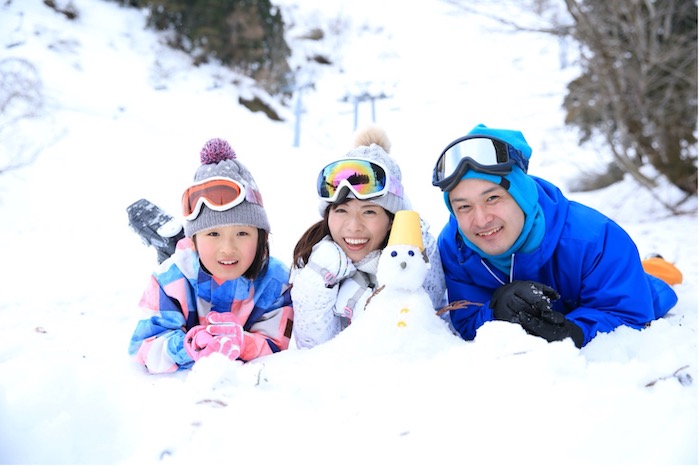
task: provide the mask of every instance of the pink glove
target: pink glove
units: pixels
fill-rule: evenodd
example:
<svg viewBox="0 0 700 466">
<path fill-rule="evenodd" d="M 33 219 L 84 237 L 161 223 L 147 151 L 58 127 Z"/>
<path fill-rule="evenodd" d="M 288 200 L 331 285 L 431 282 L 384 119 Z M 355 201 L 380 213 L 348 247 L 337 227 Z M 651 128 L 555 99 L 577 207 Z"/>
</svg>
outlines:
<svg viewBox="0 0 700 466">
<path fill-rule="evenodd" d="M 190 356 L 196 361 L 213 353 L 220 353 L 232 360 L 236 360 L 241 354 L 244 340 L 243 335 L 243 329 L 231 313 L 220 313 L 212 311 L 205 317 L 209 325 L 198 325 L 194 327 L 187 332 L 184 343 L 185 349 Z"/>
<path fill-rule="evenodd" d="M 242 341 L 243 337 L 243 328 L 238 322 L 236 317 L 230 312 L 220 312 L 212 311 L 207 314 L 206 319 L 208 323 L 206 330 L 211 334 L 217 336 L 231 336 Z"/>
</svg>

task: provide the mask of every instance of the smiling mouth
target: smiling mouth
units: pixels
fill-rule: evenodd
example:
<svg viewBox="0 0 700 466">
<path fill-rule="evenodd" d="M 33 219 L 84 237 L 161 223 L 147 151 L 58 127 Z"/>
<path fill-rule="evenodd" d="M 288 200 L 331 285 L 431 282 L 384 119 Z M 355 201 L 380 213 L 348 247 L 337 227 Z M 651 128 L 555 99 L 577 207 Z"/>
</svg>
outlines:
<svg viewBox="0 0 700 466">
<path fill-rule="evenodd" d="M 356 246 L 363 245 L 369 242 L 369 240 L 367 239 L 344 238 L 345 242 L 351 245 Z"/>
<path fill-rule="evenodd" d="M 502 227 L 496 227 L 496 228 L 483 232 L 475 234 L 480 237 L 488 237 L 497 233 L 501 231 L 502 229 Z"/>
<path fill-rule="evenodd" d="M 223 261 L 219 261 L 220 264 L 230 266 L 230 265 L 234 265 L 238 263 L 238 261 L 236 260 L 231 260 L 225 261 L 221 260 Z"/>
</svg>

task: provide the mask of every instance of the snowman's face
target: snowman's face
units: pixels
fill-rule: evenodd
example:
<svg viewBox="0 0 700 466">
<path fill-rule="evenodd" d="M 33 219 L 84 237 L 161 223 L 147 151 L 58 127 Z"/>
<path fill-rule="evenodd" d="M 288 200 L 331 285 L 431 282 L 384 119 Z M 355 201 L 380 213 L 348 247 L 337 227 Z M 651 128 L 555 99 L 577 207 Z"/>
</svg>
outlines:
<svg viewBox="0 0 700 466">
<path fill-rule="evenodd" d="M 388 288 L 396 288 L 410 290 L 417 290 L 421 288 L 427 274 L 429 266 L 426 256 L 422 253 L 418 247 L 407 245 L 390 245 L 383 250 L 379 261 L 377 274 L 378 284 L 386 286 Z"/>
</svg>

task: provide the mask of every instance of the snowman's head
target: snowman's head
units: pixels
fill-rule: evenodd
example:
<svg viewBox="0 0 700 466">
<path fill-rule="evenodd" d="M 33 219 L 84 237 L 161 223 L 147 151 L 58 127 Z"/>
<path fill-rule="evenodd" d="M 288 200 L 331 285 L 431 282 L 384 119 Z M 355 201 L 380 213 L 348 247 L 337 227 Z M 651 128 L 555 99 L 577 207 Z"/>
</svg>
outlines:
<svg viewBox="0 0 700 466">
<path fill-rule="evenodd" d="M 377 280 L 379 285 L 388 288 L 410 290 L 422 290 L 422 285 L 427 275 L 430 265 L 426 255 L 419 247 L 411 245 L 399 244 L 387 246 L 382 252 L 379 260 L 377 274 Z"/>
</svg>

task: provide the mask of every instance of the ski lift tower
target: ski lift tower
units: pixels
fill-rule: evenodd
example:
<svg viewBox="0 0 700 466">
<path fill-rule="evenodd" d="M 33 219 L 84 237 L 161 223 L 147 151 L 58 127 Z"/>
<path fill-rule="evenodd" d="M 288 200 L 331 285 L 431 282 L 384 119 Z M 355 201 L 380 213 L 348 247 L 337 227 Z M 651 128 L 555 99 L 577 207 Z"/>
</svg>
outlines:
<svg viewBox="0 0 700 466">
<path fill-rule="evenodd" d="M 307 83 L 288 88 L 296 93 L 296 100 L 295 107 L 294 111 L 295 115 L 294 136 L 293 147 L 299 147 L 300 143 L 301 121 L 301 116 L 304 111 L 302 103 L 302 95 L 304 90 L 308 88 L 312 88 L 313 84 L 310 82 Z"/>
<path fill-rule="evenodd" d="M 375 104 L 376 100 L 390 98 L 383 90 L 379 90 L 373 91 L 369 89 L 369 83 L 365 83 L 358 86 L 357 90 L 348 93 L 340 99 L 343 102 L 353 102 L 353 108 L 354 117 L 353 122 L 353 131 L 357 130 L 358 126 L 359 112 L 359 104 L 362 102 L 370 102 L 371 106 L 371 114 L 372 122 L 376 123 L 376 109 Z"/>
</svg>

